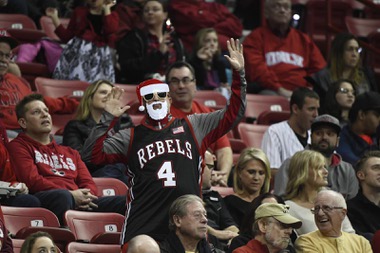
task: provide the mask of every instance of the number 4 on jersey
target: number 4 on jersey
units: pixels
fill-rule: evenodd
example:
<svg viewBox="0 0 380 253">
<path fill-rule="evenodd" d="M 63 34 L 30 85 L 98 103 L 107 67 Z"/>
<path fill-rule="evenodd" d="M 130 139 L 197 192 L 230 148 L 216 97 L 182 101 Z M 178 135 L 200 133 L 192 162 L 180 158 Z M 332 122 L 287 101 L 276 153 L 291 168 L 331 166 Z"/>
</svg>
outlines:
<svg viewBox="0 0 380 253">
<path fill-rule="evenodd" d="M 166 187 L 171 187 L 176 186 L 175 175 L 172 168 L 172 163 L 169 161 L 165 161 L 159 170 L 157 174 L 157 175 L 159 179 L 163 179 L 164 185 Z"/>
</svg>

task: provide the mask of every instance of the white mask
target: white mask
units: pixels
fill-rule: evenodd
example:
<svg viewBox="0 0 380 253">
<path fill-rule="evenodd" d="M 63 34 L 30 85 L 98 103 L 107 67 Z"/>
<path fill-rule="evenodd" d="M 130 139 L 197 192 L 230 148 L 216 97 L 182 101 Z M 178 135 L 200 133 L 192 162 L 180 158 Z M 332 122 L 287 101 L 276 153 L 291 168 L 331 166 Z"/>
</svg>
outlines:
<svg viewBox="0 0 380 253">
<path fill-rule="evenodd" d="M 164 102 L 156 101 L 150 104 L 146 103 L 145 107 L 146 106 L 148 114 L 151 118 L 158 121 L 163 119 L 167 116 L 168 112 L 168 105 L 166 99 Z M 162 105 L 160 109 L 153 109 L 153 106 L 157 104 L 158 104 Z"/>
</svg>

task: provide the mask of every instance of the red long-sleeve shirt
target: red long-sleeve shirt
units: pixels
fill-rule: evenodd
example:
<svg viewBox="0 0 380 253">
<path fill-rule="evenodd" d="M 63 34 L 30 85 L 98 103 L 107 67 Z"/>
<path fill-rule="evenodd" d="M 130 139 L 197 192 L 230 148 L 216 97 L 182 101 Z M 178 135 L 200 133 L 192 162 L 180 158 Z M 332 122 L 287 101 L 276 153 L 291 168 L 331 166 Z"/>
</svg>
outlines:
<svg viewBox="0 0 380 253">
<path fill-rule="evenodd" d="M 97 188 L 86 166 L 77 151 L 69 147 L 58 145 L 53 139 L 50 144 L 44 145 L 31 138 L 24 133 L 20 133 L 15 139 L 8 144 L 8 148 L 11 159 L 11 163 L 18 181 L 25 183 L 29 189 L 30 193 L 35 193 L 55 189 L 61 189 L 74 190 L 82 188 L 86 188 L 90 189 L 93 195 L 97 195 Z"/>
<path fill-rule="evenodd" d="M 326 63 L 318 48 L 310 38 L 305 34 L 291 27 L 289 32 L 285 38 L 278 37 L 267 27 L 260 27 L 255 30 L 245 38 L 243 45 L 244 49 L 245 66 L 247 82 L 258 82 L 263 88 L 277 91 L 281 87 L 290 90 L 294 90 L 299 87 L 306 87 L 309 85 L 303 77 L 313 74 L 326 66 Z"/>
</svg>

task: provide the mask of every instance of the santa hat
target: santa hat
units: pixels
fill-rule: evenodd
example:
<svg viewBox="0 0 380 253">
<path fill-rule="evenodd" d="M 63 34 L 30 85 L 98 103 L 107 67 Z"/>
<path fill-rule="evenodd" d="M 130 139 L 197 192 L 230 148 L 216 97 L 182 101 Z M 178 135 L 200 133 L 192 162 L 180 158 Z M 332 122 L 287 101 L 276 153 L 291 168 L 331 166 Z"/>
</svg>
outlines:
<svg viewBox="0 0 380 253">
<path fill-rule="evenodd" d="M 169 92 L 169 88 L 168 84 L 156 79 L 149 79 L 147 80 L 142 82 L 137 86 L 136 90 L 137 96 L 139 100 L 140 105 L 139 107 L 139 111 L 143 111 L 146 109 L 143 105 L 143 96 L 149 94 L 161 92 Z"/>
</svg>

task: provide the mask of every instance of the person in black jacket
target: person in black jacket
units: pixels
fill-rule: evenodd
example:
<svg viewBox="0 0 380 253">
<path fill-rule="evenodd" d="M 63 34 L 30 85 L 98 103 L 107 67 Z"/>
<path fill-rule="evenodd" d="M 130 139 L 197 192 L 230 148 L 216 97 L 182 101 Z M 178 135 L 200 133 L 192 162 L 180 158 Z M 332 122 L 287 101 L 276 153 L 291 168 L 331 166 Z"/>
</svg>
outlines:
<svg viewBox="0 0 380 253">
<path fill-rule="evenodd" d="M 164 74 L 167 67 L 171 64 L 179 60 L 185 60 L 184 49 L 181 41 L 176 36 L 174 30 L 170 25 L 170 21 L 167 19 L 168 15 L 166 2 L 159 0 L 149 0 L 144 4 L 143 11 L 143 20 L 145 24 L 145 30 L 135 29 L 124 36 L 117 44 L 118 62 L 120 66 L 119 76 L 116 81 L 120 83 L 137 84 L 146 79 L 153 78 L 161 80 L 165 80 Z"/>
<path fill-rule="evenodd" d="M 101 115 L 104 110 L 106 98 L 111 91 L 114 85 L 108 81 L 104 80 L 98 80 L 89 86 L 84 93 L 77 111 L 76 119 L 70 121 L 65 127 L 63 137 L 63 145 L 68 146 L 75 149 L 81 153 L 84 144 L 92 129 L 100 120 Z M 127 179 L 125 175 L 125 165 L 121 164 L 114 164 L 101 167 L 88 163 L 86 163 L 88 169 L 93 177 L 109 177 L 116 178 L 126 183 L 127 183 Z M 120 117 L 119 123 L 115 127 L 116 130 L 133 126 L 132 119 L 126 114 Z"/>
<path fill-rule="evenodd" d="M 169 227 L 170 231 L 168 236 L 166 238 L 160 245 L 161 253 L 181 253 L 188 252 L 209 253 L 214 252 L 215 249 L 206 241 L 207 231 L 207 213 L 204 207 L 204 202 L 196 195 L 187 194 L 179 197 L 173 202 L 169 210 Z"/>
</svg>

